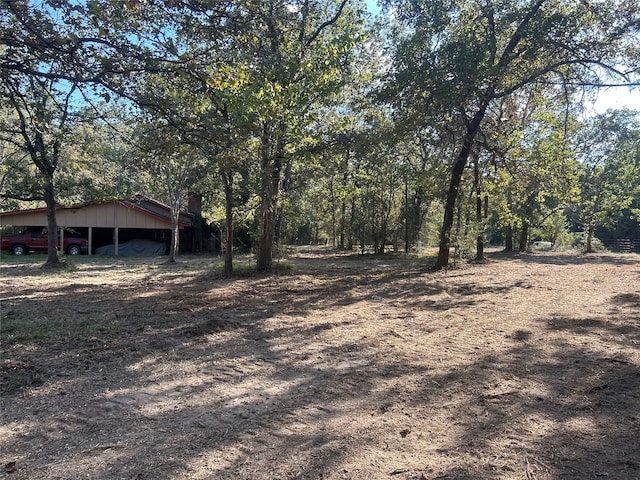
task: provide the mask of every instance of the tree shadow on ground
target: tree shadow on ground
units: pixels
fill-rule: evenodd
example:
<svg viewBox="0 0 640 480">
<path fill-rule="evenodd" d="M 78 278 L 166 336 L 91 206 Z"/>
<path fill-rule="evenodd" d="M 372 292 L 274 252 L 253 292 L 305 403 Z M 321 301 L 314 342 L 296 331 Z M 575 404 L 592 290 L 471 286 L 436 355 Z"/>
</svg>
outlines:
<svg viewBox="0 0 640 480">
<path fill-rule="evenodd" d="M 534 264 L 563 265 L 607 264 L 608 265 L 640 265 L 640 256 L 636 254 L 620 254 L 598 253 L 585 254 L 571 251 L 563 252 L 564 251 L 557 252 L 553 251 L 549 252 L 513 252 L 499 251 L 487 254 L 487 258 L 491 260 L 509 260 Z"/>
<path fill-rule="evenodd" d="M 499 355 L 487 355 L 465 366 L 463 371 L 458 370 L 429 380 L 439 388 L 429 385 L 417 398 L 459 397 L 451 415 L 451 427 L 456 440 L 442 450 L 444 454 L 454 459 L 454 465 L 444 472 L 438 472 L 438 478 L 593 478 L 602 477 L 631 479 L 640 477 L 640 442 L 636 434 L 640 425 L 640 418 L 636 413 L 640 404 L 640 369 L 634 363 L 605 357 L 602 352 L 576 346 L 574 342 L 555 341 L 552 356 L 528 336 L 513 338 L 515 346 Z M 601 324 L 601 332 L 616 336 L 617 330 Z M 565 329 L 555 322 L 550 329 L 555 333 Z M 579 332 L 586 339 L 593 333 Z M 462 390 L 459 385 L 474 385 Z M 565 319 L 567 324 L 579 319 Z M 496 450 L 502 455 L 492 455 Z M 518 461 L 507 461 L 515 457 Z"/>
<path fill-rule="evenodd" d="M 522 286 L 519 282 L 481 284 L 461 275 L 453 285 L 408 263 L 372 266 L 363 274 L 330 271 L 210 282 L 198 272 L 185 282 L 153 272 L 131 285 L 63 284 L 39 298 L 28 299 L 37 289 L 26 289 L 12 307 L 15 316 L 45 315 L 62 328 L 39 339 L 4 342 L 2 397 L 6 436 L 3 442 L 3 464 L 18 458 L 13 478 L 207 478 L 454 478 L 586 478 L 606 475 L 610 478 L 638 478 L 639 429 L 640 379 L 636 361 L 638 330 L 620 321 L 546 316 L 504 335 L 508 345 L 447 364 L 448 341 L 456 341 L 455 334 L 445 338 L 445 324 L 434 320 L 427 330 L 415 329 L 406 315 L 467 308 L 486 302 L 485 295 L 503 295 Z M 390 314 L 375 331 L 366 319 L 334 313 L 364 301 Z M 616 308 L 637 307 L 636 298 L 625 294 L 610 301 Z M 447 425 L 447 432 L 433 428 L 434 418 Z M 351 458 L 367 458 L 354 469 Z M 461 346 L 472 353 L 475 344 Z"/>
</svg>

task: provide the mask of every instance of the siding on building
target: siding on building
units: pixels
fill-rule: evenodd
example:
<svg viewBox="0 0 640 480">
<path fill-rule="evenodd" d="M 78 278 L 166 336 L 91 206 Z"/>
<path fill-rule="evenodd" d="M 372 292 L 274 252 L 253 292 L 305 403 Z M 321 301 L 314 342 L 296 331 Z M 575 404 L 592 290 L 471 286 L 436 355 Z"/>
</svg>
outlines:
<svg viewBox="0 0 640 480">
<path fill-rule="evenodd" d="M 168 208 L 162 204 L 145 198 L 141 200 L 131 201 L 115 201 L 92 204 L 69 208 L 58 208 L 56 212 L 57 223 L 61 227 L 130 228 L 153 229 L 169 229 L 171 224 Z M 39 209 L 5 212 L 0 212 L 0 224 L 4 225 L 27 226 L 47 226 L 46 209 L 40 207 Z M 180 217 L 180 227 L 186 227 L 191 226 L 191 218 L 190 214 L 182 213 Z"/>
</svg>

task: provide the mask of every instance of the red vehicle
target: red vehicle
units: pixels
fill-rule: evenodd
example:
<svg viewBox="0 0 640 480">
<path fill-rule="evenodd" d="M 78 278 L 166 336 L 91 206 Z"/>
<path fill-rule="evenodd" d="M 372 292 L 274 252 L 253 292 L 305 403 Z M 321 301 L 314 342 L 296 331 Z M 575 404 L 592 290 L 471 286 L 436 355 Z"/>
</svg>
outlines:
<svg viewBox="0 0 640 480">
<path fill-rule="evenodd" d="M 21 233 L 12 235 L 1 234 L 1 250 L 8 250 L 11 254 L 18 255 L 28 254 L 30 252 L 42 252 L 46 253 L 48 250 L 48 242 L 46 229 L 27 229 Z M 70 255 L 76 255 L 88 252 L 88 240 L 71 233 L 68 236 L 65 231 L 64 240 L 64 251 Z"/>
</svg>

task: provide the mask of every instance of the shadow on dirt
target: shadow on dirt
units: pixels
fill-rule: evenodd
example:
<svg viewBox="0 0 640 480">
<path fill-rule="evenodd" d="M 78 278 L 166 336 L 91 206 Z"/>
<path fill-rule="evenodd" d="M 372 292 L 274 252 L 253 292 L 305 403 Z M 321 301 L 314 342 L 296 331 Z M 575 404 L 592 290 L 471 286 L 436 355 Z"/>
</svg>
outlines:
<svg viewBox="0 0 640 480">
<path fill-rule="evenodd" d="M 460 396 L 461 384 L 476 385 L 475 389 L 465 388 L 466 398 L 461 396 L 450 413 L 451 428 L 456 434 L 457 442 L 443 451 L 456 459 L 455 466 L 445 472 L 438 472 L 438 478 L 464 479 L 481 478 L 638 478 L 640 474 L 640 442 L 635 432 L 640 426 L 640 417 L 635 413 L 640 405 L 640 369 L 631 362 L 604 357 L 601 353 L 560 341 L 554 345 L 555 355 L 549 356 L 530 339 L 516 338 L 518 344 L 499 356 L 487 355 L 467 365 L 464 370 L 430 378 L 425 389 L 416 398 L 440 399 L 436 409 L 446 408 L 441 399 Z M 489 453 L 497 450 L 515 456 L 520 462 L 508 462 L 509 458 L 498 456 L 488 458 Z M 460 451 L 471 453 L 471 460 L 462 455 Z"/>
<path fill-rule="evenodd" d="M 487 255 L 488 258 L 494 260 L 508 260 L 549 265 L 577 265 L 596 264 L 619 265 L 640 265 L 640 255 L 634 254 L 611 254 L 605 253 L 577 254 L 574 252 L 515 252 L 497 251 Z"/>
<path fill-rule="evenodd" d="M 32 328 L 52 321 L 58 328 L 31 338 L 3 331 L 2 400 L 4 431 L 2 462 L 18 461 L 11 478 L 175 479 L 357 478 L 372 477 L 465 479 L 490 478 L 640 478 L 640 415 L 640 371 L 630 355 L 637 352 L 640 330 L 622 321 L 558 317 L 540 318 L 537 325 L 505 333 L 509 347 L 470 355 L 463 364 L 443 364 L 448 346 L 442 342 L 445 325 L 434 320 L 427 335 L 407 322 L 411 315 L 439 313 L 484 304 L 486 295 L 504 295 L 523 286 L 519 280 L 504 284 L 481 284 L 470 274 L 454 282 L 409 261 L 382 259 L 336 268 L 331 258 L 328 268 L 296 261 L 296 274 L 212 281 L 201 271 L 186 277 L 154 271 L 132 284 L 107 286 L 84 283 L 61 285 L 36 298 L 37 286 L 12 293 L 12 323 L 30 320 Z M 347 308 L 365 302 L 391 312 L 383 325 L 368 326 L 366 318 L 351 316 Z M 634 293 L 613 296 L 612 307 L 637 309 L 639 305 Z M 563 265 L 566 259 L 535 255 L 516 260 Z M 449 425 L 446 433 L 429 429 L 433 418 Z M 349 458 L 366 457 L 359 470 L 349 470 Z M 415 355 L 397 352 L 399 344 L 408 345 Z M 425 465 L 424 451 L 437 461 Z"/>
</svg>

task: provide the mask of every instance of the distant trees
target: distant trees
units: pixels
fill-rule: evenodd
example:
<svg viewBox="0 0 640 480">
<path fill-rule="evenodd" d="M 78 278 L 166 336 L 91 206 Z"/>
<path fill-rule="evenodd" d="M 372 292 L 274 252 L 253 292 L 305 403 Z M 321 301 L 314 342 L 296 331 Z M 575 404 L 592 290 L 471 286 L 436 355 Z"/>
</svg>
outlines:
<svg viewBox="0 0 640 480">
<path fill-rule="evenodd" d="M 586 235 L 585 252 L 593 252 L 592 240 L 596 228 L 612 226 L 620 217 L 623 211 L 631 205 L 634 199 L 640 198 L 640 113 L 628 110 L 607 112 L 586 120 L 578 145 L 580 162 L 579 167 L 580 194 L 576 205 L 578 217 Z"/>
<path fill-rule="evenodd" d="M 22 202 L 31 202 L 42 200 L 42 187 L 36 179 L 35 167 L 22 147 L 19 137 L 13 126 L 16 122 L 16 114 L 7 108 L 0 113 L 0 123 L 2 127 L 0 131 L 0 204 L 3 209 L 14 208 Z"/>
<path fill-rule="evenodd" d="M 250 157 L 258 179 L 255 192 L 260 200 L 256 215 L 259 231 L 256 249 L 258 271 L 271 270 L 274 243 L 278 240 L 279 195 L 294 161 L 318 107 L 326 104 L 344 83 L 344 74 L 350 63 L 350 51 L 359 38 L 361 11 L 350 6 L 347 1 L 317 0 L 291 3 L 271 0 L 259 3 L 231 1 L 224 3 L 188 2 L 173 6 L 156 5 L 154 11 L 167 22 L 176 35 L 168 36 L 157 30 L 153 32 L 157 52 L 154 75 L 165 79 L 158 88 L 179 88 L 179 95 L 169 95 L 169 102 L 148 89 L 140 96 L 140 87 L 127 78 L 122 84 L 131 86 L 128 94 L 145 109 L 165 117 L 184 143 L 198 146 L 218 164 L 218 171 L 224 184 L 228 222 L 232 213 L 234 172 L 247 161 L 237 158 L 241 148 L 251 147 L 243 153 Z M 229 256 L 225 262 L 227 272 L 232 269 Z M 227 253 L 231 255 L 231 240 L 227 239 Z M 226 232 L 232 232 L 232 223 L 227 223 Z"/>
<path fill-rule="evenodd" d="M 275 1 L 266 2 L 250 10 L 253 37 L 246 43 L 255 65 L 251 72 L 256 90 L 251 106 L 257 112 L 256 134 L 259 141 L 258 165 L 260 182 L 258 189 L 260 204 L 258 210 L 259 238 L 257 248 L 257 270 L 270 271 L 273 256 L 272 249 L 276 240 L 279 192 L 283 181 L 283 175 L 289 168 L 318 107 L 326 104 L 344 83 L 344 75 L 350 63 L 350 53 L 354 44 L 359 41 L 361 12 L 351 7 L 346 0 L 335 1 L 307 1 L 291 4 Z"/>
<path fill-rule="evenodd" d="M 352 46 L 359 41 L 362 9 L 350 7 L 347 1 L 318 0 L 289 3 L 271 0 L 257 4 L 238 1 L 216 2 L 146 2 L 143 10 L 137 3 L 95 2 L 84 4 L 44 1 L 32 6 L 24 2 L 2 2 L 3 24 L 14 26 L 1 41 L 7 48 L 2 65 L 2 79 L 21 75 L 26 78 L 96 85 L 104 87 L 85 94 L 84 100 L 93 104 L 96 94 L 109 101 L 113 94 L 124 97 L 142 109 L 160 117 L 173 129 L 178 142 L 199 146 L 219 163 L 229 202 L 233 199 L 232 185 L 235 166 L 241 164 L 229 153 L 238 151 L 237 145 L 256 140 L 254 152 L 259 176 L 259 236 L 257 252 L 259 270 L 270 270 L 276 231 L 279 193 L 282 181 L 316 106 L 324 104 L 342 86 Z M 155 91 L 173 87 L 188 95 L 159 96 Z M 45 65 L 56 66 L 57 70 L 46 70 Z"/>
<path fill-rule="evenodd" d="M 0 5 L 0 21 L 3 27 L 0 37 L 2 56 L 0 63 L 0 108 L 8 115 L 2 118 L 11 120 L 0 125 L 0 132 L 4 140 L 26 154 L 38 172 L 31 200 L 42 199 L 47 206 L 48 237 L 48 252 L 47 265 L 59 264 L 57 250 L 56 193 L 56 175 L 65 146 L 68 141 L 80 107 L 79 102 L 82 97 L 81 84 L 96 80 L 102 56 L 98 54 L 108 43 L 98 37 L 85 37 L 75 21 L 82 17 L 77 10 L 82 8 L 63 2 L 47 2 L 3 1 Z"/>
<path fill-rule="evenodd" d="M 205 160 L 200 150 L 195 147 L 176 142 L 172 132 L 153 124 L 142 124 L 136 133 L 139 137 L 139 148 L 136 152 L 139 161 L 151 175 L 150 183 L 156 192 L 160 193 L 160 197 L 169 207 L 171 222 L 171 237 L 168 262 L 174 263 L 178 254 L 180 245 L 179 240 L 180 215 L 186 202 L 186 198 L 203 174 L 205 170 Z"/>
<path fill-rule="evenodd" d="M 493 137 L 496 171 L 490 181 L 500 225 L 506 229 L 508 250 L 513 248 L 513 234 L 519 233 L 518 251 L 525 251 L 529 245 L 529 234 L 532 228 L 539 228 L 558 211 L 562 211 L 575 200 L 578 191 L 577 168 L 573 146 L 574 135 L 579 126 L 571 111 L 561 107 L 561 102 L 537 93 L 528 96 L 528 100 L 516 109 L 501 112 L 511 116 L 512 128 Z M 509 138 L 500 138 L 506 133 Z"/>
</svg>

